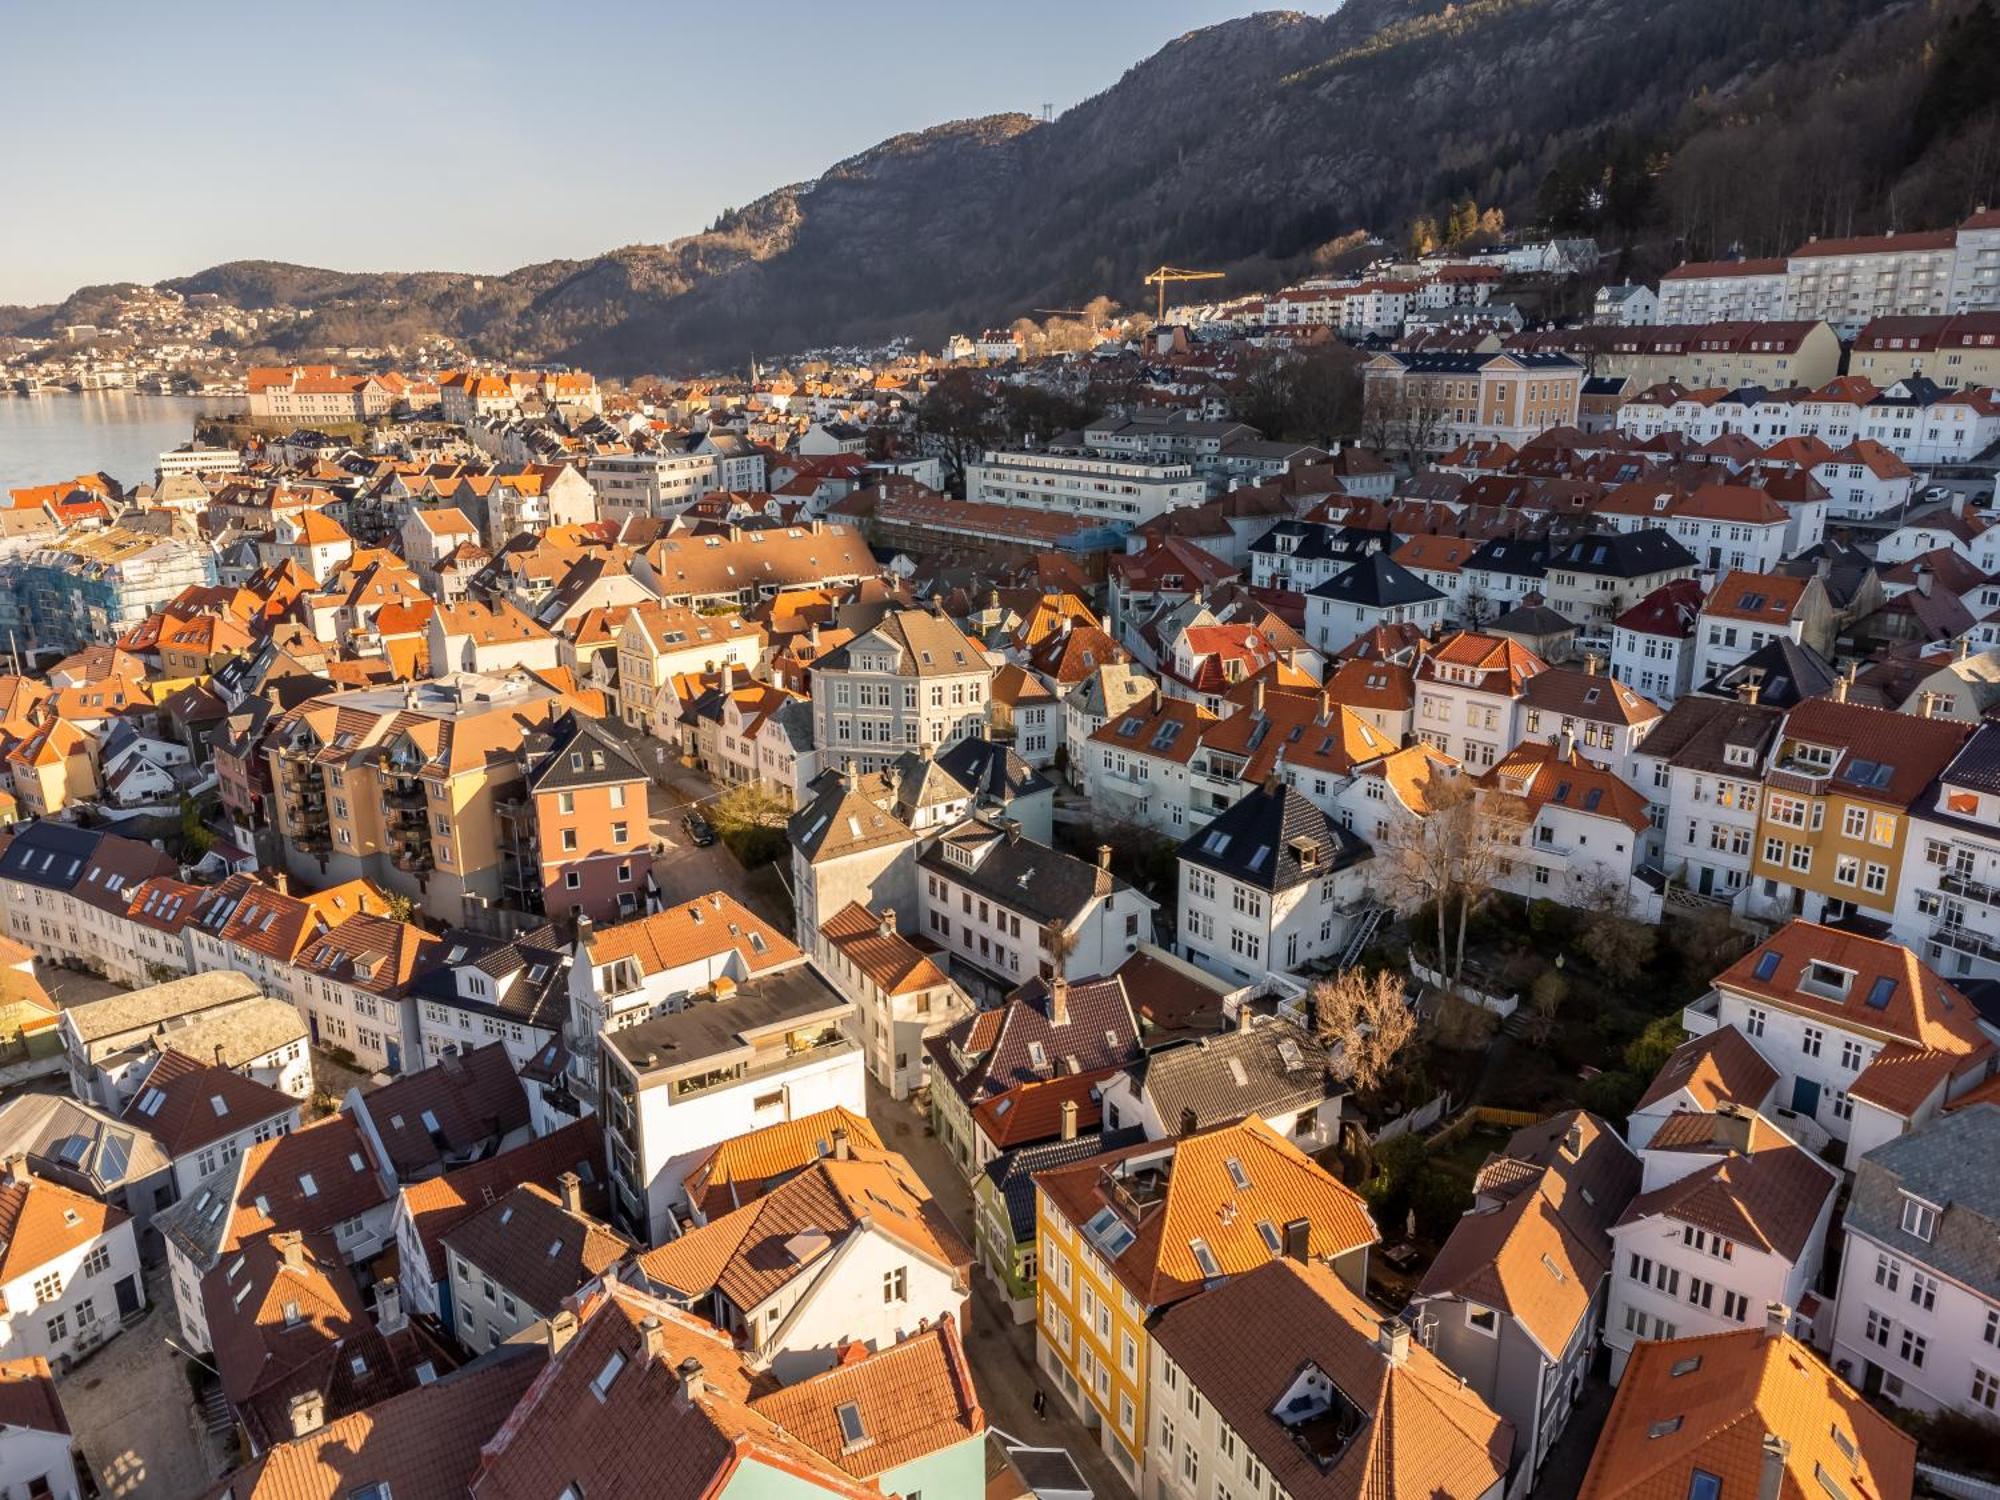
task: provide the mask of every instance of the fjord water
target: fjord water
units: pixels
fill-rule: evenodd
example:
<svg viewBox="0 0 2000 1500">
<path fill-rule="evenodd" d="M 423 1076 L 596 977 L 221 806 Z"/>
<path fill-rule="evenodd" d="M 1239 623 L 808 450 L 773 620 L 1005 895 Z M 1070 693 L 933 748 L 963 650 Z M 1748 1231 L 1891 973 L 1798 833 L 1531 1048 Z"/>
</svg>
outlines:
<svg viewBox="0 0 2000 1500">
<path fill-rule="evenodd" d="M 0 491 L 53 482 L 100 469 L 125 486 L 152 481 L 158 454 L 190 440 L 195 418 L 210 406 L 226 409 L 232 404 L 225 398 L 103 393 L 47 393 L 34 396 L 0 395 Z"/>
</svg>

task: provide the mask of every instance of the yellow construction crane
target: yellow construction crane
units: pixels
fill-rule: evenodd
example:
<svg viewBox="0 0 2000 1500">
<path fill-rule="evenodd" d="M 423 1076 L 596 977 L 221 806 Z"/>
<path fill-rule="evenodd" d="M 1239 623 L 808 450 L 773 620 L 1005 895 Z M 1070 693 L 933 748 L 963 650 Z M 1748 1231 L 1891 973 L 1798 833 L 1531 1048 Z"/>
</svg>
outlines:
<svg viewBox="0 0 2000 1500">
<path fill-rule="evenodd" d="M 1164 302 L 1167 285 L 1171 282 L 1181 282 L 1223 279 L 1225 273 L 1218 271 L 1205 271 L 1177 268 L 1163 264 L 1144 277 L 1145 284 L 1156 286 L 1158 290 L 1156 314 L 1156 322 L 1164 321 Z"/>
</svg>

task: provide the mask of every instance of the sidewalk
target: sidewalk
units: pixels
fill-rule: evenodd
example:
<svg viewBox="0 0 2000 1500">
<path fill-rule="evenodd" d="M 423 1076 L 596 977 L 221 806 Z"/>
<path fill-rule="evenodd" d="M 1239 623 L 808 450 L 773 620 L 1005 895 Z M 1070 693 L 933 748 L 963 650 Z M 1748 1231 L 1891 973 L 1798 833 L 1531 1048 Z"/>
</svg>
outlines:
<svg viewBox="0 0 2000 1500">
<path fill-rule="evenodd" d="M 1035 1359 L 1036 1324 L 1017 1325 L 986 1274 L 975 1267 L 972 1274 L 973 1294 L 964 1341 L 975 1382 L 988 1422 L 1030 1445 L 1066 1448 L 1100 1500 L 1126 1500 L 1133 1490 L 1102 1449 L 1095 1435 L 1085 1430 L 1059 1398 L 1051 1394 L 1044 1418 L 1033 1413 L 1033 1397 L 1044 1381 Z M 974 1244 L 971 1194 L 948 1151 L 907 1104 L 895 1101 L 869 1081 L 867 1114 L 888 1147 L 906 1157 L 969 1244 Z"/>
</svg>

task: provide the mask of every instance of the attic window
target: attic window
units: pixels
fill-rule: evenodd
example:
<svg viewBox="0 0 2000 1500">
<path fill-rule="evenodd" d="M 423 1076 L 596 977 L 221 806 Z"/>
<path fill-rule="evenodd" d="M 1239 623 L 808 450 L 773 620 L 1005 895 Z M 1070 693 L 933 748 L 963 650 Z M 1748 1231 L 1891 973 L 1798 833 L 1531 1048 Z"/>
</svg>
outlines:
<svg viewBox="0 0 2000 1500">
<path fill-rule="evenodd" d="M 843 1443 L 843 1453 L 849 1453 L 868 1445 L 871 1440 L 867 1435 L 858 1404 L 853 1402 L 845 1402 L 835 1408 Z"/>
<path fill-rule="evenodd" d="M 283 1306 L 283 1319 L 286 1326 L 294 1326 L 300 1321 L 301 1315 L 299 1304 L 295 1301 L 288 1301 Z"/>
<path fill-rule="evenodd" d="M 1648 1439 L 1655 1439 L 1673 1434 L 1680 1429 L 1683 1419 L 1679 1414 L 1670 1418 L 1653 1423 L 1648 1429 Z"/>
<path fill-rule="evenodd" d="M 228 1107 L 225 1100 L 219 1095 L 211 1095 L 210 1102 L 214 1114 L 219 1117 L 226 1116 L 228 1112 Z"/>
<path fill-rule="evenodd" d="M 1760 956 L 1754 969 L 1754 977 L 1761 982 L 1768 982 L 1774 977 L 1780 961 L 1780 954 L 1775 950 L 1769 950 Z"/>
<path fill-rule="evenodd" d="M 627 1358 L 623 1351 L 613 1350 L 591 1384 L 591 1392 L 601 1402 L 605 1401 L 612 1384 L 627 1363 Z"/>
<path fill-rule="evenodd" d="M 309 1198 L 317 1195 L 318 1189 L 312 1174 L 306 1173 L 300 1176 L 299 1185 L 304 1196 Z"/>
<path fill-rule="evenodd" d="M 1701 1357 L 1697 1355 L 1676 1361 L 1671 1368 L 1670 1373 L 1672 1378 L 1679 1378 L 1697 1371 L 1701 1366 Z"/>
<path fill-rule="evenodd" d="M 1240 1191 L 1248 1191 L 1251 1185 L 1250 1180 L 1240 1160 L 1230 1157 L 1225 1163 L 1226 1169 L 1235 1187 Z"/>
<path fill-rule="evenodd" d="M 359 1153 L 350 1152 L 348 1158 L 352 1170 L 358 1173 L 365 1169 L 365 1162 Z"/>
<path fill-rule="evenodd" d="M 1886 1010 L 1895 992 L 1896 980 L 1891 976 L 1879 976 L 1874 980 L 1866 1000 L 1866 1005 L 1870 1008 L 1878 1010 Z"/>
<path fill-rule="evenodd" d="M 1213 1252 L 1204 1240 L 1197 1238 L 1189 1240 L 1189 1248 L 1205 1278 L 1213 1279 L 1221 1276 L 1221 1268 Z"/>
<path fill-rule="evenodd" d="M 150 1088 L 142 1097 L 139 1104 L 139 1111 L 149 1117 L 156 1115 L 164 1101 L 164 1094 L 159 1088 Z"/>
<path fill-rule="evenodd" d="M 1274 1255 L 1279 1254 L 1281 1249 L 1281 1238 L 1275 1226 L 1267 1221 L 1258 1221 L 1257 1228 L 1260 1236 L 1266 1245 L 1268 1250 Z"/>
</svg>

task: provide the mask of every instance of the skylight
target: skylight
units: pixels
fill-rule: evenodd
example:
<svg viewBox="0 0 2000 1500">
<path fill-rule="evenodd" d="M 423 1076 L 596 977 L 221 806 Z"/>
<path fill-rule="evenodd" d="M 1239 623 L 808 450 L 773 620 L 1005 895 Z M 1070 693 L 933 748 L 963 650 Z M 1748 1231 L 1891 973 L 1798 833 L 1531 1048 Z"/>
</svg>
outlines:
<svg viewBox="0 0 2000 1500">
<path fill-rule="evenodd" d="M 869 1442 L 858 1404 L 853 1402 L 845 1402 L 835 1408 L 845 1450 L 852 1450 Z"/>
<path fill-rule="evenodd" d="M 1768 982 L 1774 977 L 1780 962 L 1780 954 L 1775 950 L 1769 950 L 1760 956 L 1753 971 L 1755 978 L 1761 982 Z"/>
<path fill-rule="evenodd" d="M 1205 1278 L 1212 1279 L 1221 1276 L 1221 1268 L 1213 1252 L 1204 1240 L 1197 1238 L 1189 1240 L 1189 1248 Z"/>
<path fill-rule="evenodd" d="M 627 1363 L 627 1356 L 621 1351 L 614 1349 L 591 1384 L 592 1393 L 600 1402 L 604 1401 L 614 1381 Z"/>
</svg>

